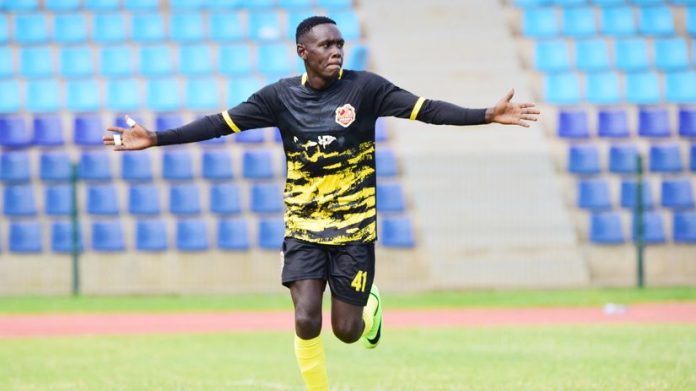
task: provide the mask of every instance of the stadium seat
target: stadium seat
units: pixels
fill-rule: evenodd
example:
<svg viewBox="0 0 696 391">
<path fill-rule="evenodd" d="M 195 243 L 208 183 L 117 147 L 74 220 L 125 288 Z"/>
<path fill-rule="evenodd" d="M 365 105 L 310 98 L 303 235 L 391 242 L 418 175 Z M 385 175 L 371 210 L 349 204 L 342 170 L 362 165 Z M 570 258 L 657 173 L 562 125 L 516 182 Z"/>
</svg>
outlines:
<svg viewBox="0 0 696 391">
<path fill-rule="evenodd" d="M 53 21 L 54 25 L 53 40 L 61 44 L 67 44 L 82 43 L 87 40 L 87 23 L 84 14 L 55 14 Z"/>
<path fill-rule="evenodd" d="M 92 181 L 110 181 L 112 178 L 111 155 L 113 154 L 108 151 L 98 150 L 93 151 L 89 150 L 81 153 L 78 169 L 79 177 L 81 180 Z"/>
<path fill-rule="evenodd" d="M 226 106 L 231 107 L 235 106 L 242 102 L 246 101 L 251 95 L 260 89 L 263 85 L 257 78 L 251 77 L 245 77 L 243 78 L 229 79 L 226 88 Z"/>
<path fill-rule="evenodd" d="M 617 40 L 615 44 L 615 57 L 616 67 L 620 70 L 625 72 L 640 71 L 648 69 L 649 65 L 647 44 L 645 39 L 641 38 L 623 38 Z"/>
<path fill-rule="evenodd" d="M 540 40 L 536 42 L 535 55 L 535 65 L 536 69 L 542 72 L 551 72 L 566 71 L 570 69 L 570 58 L 568 44 L 566 40 L 562 39 L 554 39 L 550 40 Z"/>
<path fill-rule="evenodd" d="M 661 38 L 654 41 L 655 57 L 655 64 L 657 68 L 664 71 L 679 70 L 685 69 L 689 67 L 688 49 L 686 40 L 682 38 Z"/>
<path fill-rule="evenodd" d="M 270 150 L 262 149 L 249 149 L 244 151 L 243 156 L 242 168 L 243 170 L 243 177 L 251 179 L 258 179 L 271 178 L 274 176 L 273 161 L 273 155 Z"/>
<path fill-rule="evenodd" d="M 13 38 L 16 43 L 22 45 L 40 44 L 48 41 L 50 36 L 49 31 L 49 24 L 45 13 L 22 13 L 14 16 L 14 23 Z"/>
<path fill-rule="evenodd" d="M 207 1 L 193 0 L 171 0 L 169 6 L 170 4 L 171 9 L 176 10 L 200 10 L 203 6 L 207 5 Z M 233 0 L 232 3 L 236 3 Z"/>
<path fill-rule="evenodd" d="M 609 69 L 611 65 L 609 54 L 609 48 L 605 39 L 601 38 L 593 38 L 591 39 L 576 40 L 575 45 L 575 62 L 578 69 L 587 72 L 600 71 Z"/>
<path fill-rule="evenodd" d="M 65 221 L 55 221 L 51 223 L 51 250 L 56 253 L 72 253 L 74 248 L 73 229 L 71 222 Z M 77 247 L 78 251 L 84 251 L 84 244 L 82 236 L 82 231 L 78 225 L 77 229 L 78 233 Z"/>
<path fill-rule="evenodd" d="M 103 183 L 101 184 L 91 184 L 87 186 L 87 212 L 91 215 L 119 215 L 120 205 L 116 187 L 113 183 Z"/>
<path fill-rule="evenodd" d="M 691 144 L 690 149 L 690 169 L 692 172 L 696 172 L 696 144 Z"/>
<path fill-rule="evenodd" d="M 74 117 L 73 140 L 76 145 L 83 146 L 91 146 L 102 145 L 102 138 L 105 132 L 101 116 L 97 114 L 79 114 Z"/>
<path fill-rule="evenodd" d="M 101 106 L 101 94 L 98 82 L 92 79 L 85 79 L 83 80 L 70 80 L 66 82 L 66 89 L 67 107 L 70 111 L 77 112 L 91 112 L 98 111 Z"/>
<path fill-rule="evenodd" d="M 258 220 L 258 245 L 261 249 L 274 250 L 278 251 L 281 249 L 285 234 L 285 225 L 282 217 L 265 217 Z"/>
<path fill-rule="evenodd" d="M 203 78 L 190 78 L 186 80 L 185 93 L 186 93 L 185 100 L 186 107 L 191 110 L 206 111 L 212 111 L 217 109 L 221 106 L 220 91 L 218 85 L 218 81 L 212 77 L 207 77 Z"/>
<path fill-rule="evenodd" d="M 609 171 L 613 173 L 626 174 L 631 174 L 637 172 L 637 163 L 638 149 L 636 145 L 632 144 L 617 144 L 610 147 L 609 156 Z"/>
<path fill-rule="evenodd" d="M 16 12 L 19 11 L 30 11 L 37 10 L 39 5 L 39 0 L 12 0 L 10 1 L 5 1 L 4 8 L 8 11 Z"/>
<path fill-rule="evenodd" d="M 674 19 L 673 18 L 671 7 L 665 4 L 663 4 L 656 6 L 645 6 L 639 8 L 639 33 L 650 36 L 662 36 L 671 35 L 675 33 Z"/>
<path fill-rule="evenodd" d="M 270 78 L 283 77 L 287 76 L 291 73 L 289 52 L 287 44 L 283 42 L 284 43 L 261 43 L 257 45 L 257 70 L 266 75 Z"/>
<path fill-rule="evenodd" d="M 282 137 L 282 135 L 279 128 L 275 127 L 273 133 L 273 140 L 277 143 L 281 143 L 283 142 Z M 376 124 L 377 127 L 377 124 L 381 121 L 377 121 Z M 385 141 L 383 140 L 376 140 L 379 141 Z M 377 134 L 377 129 L 376 132 Z"/>
<path fill-rule="evenodd" d="M 203 152 L 202 159 L 202 177 L 209 180 L 220 180 L 233 178 L 232 161 L 231 155 L 227 149 L 217 149 L 213 150 L 207 150 Z"/>
<path fill-rule="evenodd" d="M 584 175 L 598 174 L 601 172 L 598 148 L 596 144 L 572 144 L 569 148 L 567 169 L 570 173 L 577 174 L 586 174 Z"/>
<path fill-rule="evenodd" d="M 164 78 L 155 78 L 148 80 L 147 87 L 146 106 L 151 110 L 158 112 L 169 112 L 176 111 L 181 108 L 182 97 L 178 80 L 173 77 L 166 77 Z"/>
<path fill-rule="evenodd" d="M 7 151 L 0 154 L 0 179 L 5 182 L 27 182 L 31 180 L 31 172 L 32 172 L 30 156 L 28 150 L 14 150 L 12 151 Z"/>
<path fill-rule="evenodd" d="M 41 224 L 37 221 L 12 221 L 9 225 L 9 248 L 12 253 L 38 253 L 42 252 L 43 246 L 42 229 Z"/>
<path fill-rule="evenodd" d="M 250 45 L 243 43 L 237 43 L 220 46 L 219 51 L 219 72 L 225 75 L 236 76 L 250 74 L 254 68 L 252 61 L 252 55 Z"/>
<path fill-rule="evenodd" d="M 100 73 L 106 77 L 111 77 L 128 76 L 132 75 L 135 69 L 133 58 L 133 51 L 129 45 L 116 45 L 114 46 L 106 46 L 100 48 Z"/>
<path fill-rule="evenodd" d="M 407 216 L 398 216 L 394 217 L 390 216 L 384 216 L 380 218 L 381 234 L 379 238 L 382 245 L 389 248 L 411 248 L 415 247 L 415 237 L 411 219 Z"/>
<path fill-rule="evenodd" d="M 133 215 L 158 215 L 161 213 L 160 198 L 158 187 L 152 183 L 138 183 L 132 184 L 129 188 L 128 199 L 128 212 Z"/>
<path fill-rule="evenodd" d="M 239 143 L 248 144 L 259 144 L 265 142 L 264 128 L 259 129 L 252 129 L 246 130 L 242 132 L 234 134 L 233 138 L 235 142 Z"/>
<path fill-rule="evenodd" d="M 132 15 L 132 39 L 137 43 L 146 43 L 163 41 L 167 38 L 167 34 L 164 17 L 158 13 L 153 12 L 151 13 L 136 13 Z"/>
<path fill-rule="evenodd" d="M 170 113 L 160 113 L 157 115 L 155 123 L 156 123 L 155 127 L 156 131 L 162 131 L 179 127 L 185 124 L 182 116 L 180 113 L 172 112 Z"/>
<path fill-rule="evenodd" d="M 219 42 L 236 41 L 246 38 L 247 34 L 245 27 L 238 12 L 221 12 L 209 13 L 209 35 L 212 40 Z"/>
<path fill-rule="evenodd" d="M 40 179 L 43 181 L 69 181 L 72 176 L 72 165 L 69 153 L 61 150 L 56 150 L 54 151 L 45 151 L 41 153 L 40 160 Z"/>
<path fill-rule="evenodd" d="M 636 23 L 633 10 L 630 6 L 623 5 L 616 7 L 607 7 L 601 8 L 601 32 L 603 35 L 614 36 L 630 36 L 636 34 Z"/>
<path fill-rule="evenodd" d="M 612 204 L 609 185 L 605 179 L 597 178 L 586 178 L 578 180 L 578 195 L 577 206 L 582 209 L 587 209 L 593 211 L 608 210 L 612 208 Z"/>
<path fill-rule="evenodd" d="M 183 45 L 179 46 L 179 69 L 182 74 L 186 76 L 208 76 L 216 68 L 213 64 L 212 52 L 209 45 L 202 44 L 195 44 L 191 45 Z"/>
<path fill-rule="evenodd" d="M 282 8 L 284 8 L 288 10 L 295 8 L 308 8 L 312 7 L 313 3 L 313 0 L 277 0 L 277 5 Z"/>
<path fill-rule="evenodd" d="M 121 175 L 122 179 L 129 182 L 148 181 L 153 179 L 152 161 L 151 154 L 146 151 L 138 151 L 136 152 L 123 152 L 121 155 Z"/>
<path fill-rule="evenodd" d="M 9 39 L 10 34 L 9 29 L 8 17 L 4 14 L 0 14 L 0 43 L 7 43 Z"/>
<path fill-rule="evenodd" d="M 681 137 L 696 137 L 696 106 L 689 107 L 681 107 L 679 110 L 679 130 L 678 132 Z"/>
<path fill-rule="evenodd" d="M 93 41 L 99 44 L 116 43 L 121 43 L 130 37 L 128 24 L 125 17 L 125 13 L 114 12 L 112 13 L 94 13 L 92 17 L 92 22 L 91 29 Z"/>
<path fill-rule="evenodd" d="M 375 140 L 376 142 L 380 142 L 387 141 L 388 137 L 388 133 L 386 128 L 385 121 L 383 117 L 378 117 L 375 123 Z M 282 141 L 282 139 L 281 139 L 277 141 Z M 280 133 L 277 134 L 280 135 Z"/>
<path fill-rule="evenodd" d="M 35 114 L 33 121 L 33 139 L 32 143 L 35 145 L 44 146 L 58 146 L 64 144 L 64 139 L 62 122 L 60 116 L 56 114 Z"/>
<path fill-rule="evenodd" d="M 22 103 L 21 94 L 16 93 L 20 90 L 20 83 L 16 78 L 11 80 L 0 80 L 0 113 L 14 113 L 20 110 Z M 0 137 L 2 137 L 2 132 L 0 132 Z M 2 126 L 1 122 L 0 126 Z"/>
<path fill-rule="evenodd" d="M 169 212 L 175 215 L 195 215 L 201 213 L 201 200 L 199 188 L 195 183 L 185 183 L 183 184 L 174 184 L 170 186 L 169 197 Z"/>
<path fill-rule="evenodd" d="M 596 35 L 597 31 L 597 27 L 593 8 L 589 7 L 569 7 L 563 9 L 562 27 L 562 31 L 564 35 L 576 38 L 592 36 Z"/>
<path fill-rule="evenodd" d="M 194 176 L 193 173 L 193 159 L 191 153 L 188 149 L 165 149 L 165 150 L 162 156 L 162 168 L 163 178 L 167 180 L 192 180 Z"/>
<path fill-rule="evenodd" d="M 601 105 L 619 104 L 622 100 L 622 96 L 619 78 L 616 72 L 606 72 L 588 73 L 586 76 L 586 96 L 589 103 Z"/>
<path fill-rule="evenodd" d="M 661 185 L 661 205 L 666 208 L 675 209 L 689 209 L 694 207 L 693 185 L 689 177 L 685 178 L 663 178 Z"/>
<path fill-rule="evenodd" d="M 70 11 L 79 9 L 80 7 L 81 0 L 44 0 L 44 6 L 46 10 L 53 11 Z"/>
<path fill-rule="evenodd" d="M 569 73 L 564 73 L 550 74 L 546 75 L 544 82 L 544 93 L 545 99 L 548 103 L 560 105 L 571 105 L 579 103 L 581 99 L 580 79 L 576 73 L 571 72 Z"/>
<path fill-rule="evenodd" d="M 588 119 L 588 113 L 582 109 L 562 109 L 558 111 L 558 127 L 557 132 L 558 136 L 562 138 L 575 139 L 590 138 Z"/>
<path fill-rule="evenodd" d="M 254 10 L 249 13 L 248 17 L 249 35 L 251 39 L 258 41 L 272 41 L 281 39 L 283 34 L 280 28 L 281 24 L 279 15 L 277 12 L 269 10 L 256 11 Z"/>
<path fill-rule="evenodd" d="M 626 74 L 626 99 L 629 103 L 643 105 L 655 104 L 660 102 L 661 98 L 660 85 L 659 77 L 656 72 L 649 71 Z"/>
<path fill-rule="evenodd" d="M 9 78 L 14 76 L 15 70 L 13 49 L 8 46 L 0 46 L 0 57 L 7 60 L 0 62 L 0 78 Z M 2 39 L 0 35 L 0 43 L 2 43 Z M 1 14 L 0 18 L 2 18 Z M 0 19 L 0 23 L 2 23 Z M 0 29 L 2 26 L 0 25 Z"/>
<path fill-rule="evenodd" d="M 638 195 L 637 188 L 638 188 L 636 180 L 624 178 L 621 183 L 620 203 L 622 208 L 634 209 L 637 208 L 638 203 L 637 196 Z M 649 182 L 644 182 L 642 185 L 642 204 L 644 209 L 652 209 L 655 204 L 652 195 L 651 187 Z"/>
<path fill-rule="evenodd" d="M 126 10 L 133 11 L 156 11 L 159 7 L 159 0 L 123 0 L 123 5 Z"/>
<path fill-rule="evenodd" d="M 87 10 L 94 11 L 98 11 L 113 10 L 118 8 L 120 0 L 83 0 L 84 6 Z"/>
<path fill-rule="evenodd" d="M 209 204 L 211 212 L 219 215 L 238 214 L 242 212 L 240 190 L 239 185 L 235 183 L 216 183 L 211 185 L 210 190 Z"/>
<path fill-rule="evenodd" d="M 616 212 L 601 212 L 597 213 L 592 213 L 590 217 L 590 241 L 595 244 L 621 244 L 625 242 L 625 238 L 623 230 L 623 226 L 620 215 Z"/>
<path fill-rule="evenodd" d="M 315 0 L 316 5 L 323 8 L 328 9 L 335 9 L 348 8 L 352 7 L 352 0 Z"/>
<path fill-rule="evenodd" d="M 3 210 L 5 215 L 13 217 L 24 216 L 36 216 L 37 210 L 34 195 L 34 187 L 30 184 L 18 184 L 16 185 L 8 185 L 4 187 L 3 198 Z"/>
<path fill-rule="evenodd" d="M 671 127 L 669 121 L 669 114 L 666 108 L 651 108 L 645 107 L 640 109 L 639 116 L 638 132 L 641 137 L 671 137 Z"/>
<path fill-rule="evenodd" d="M 217 226 L 217 247 L 224 250 L 247 250 L 250 246 L 247 220 L 243 218 L 225 218 L 219 220 Z"/>
<path fill-rule="evenodd" d="M 203 14 L 199 12 L 181 12 L 177 11 L 170 14 L 169 25 L 173 27 L 170 30 L 170 37 L 173 41 L 181 43 L 188 42 L 196 42 L 204 40 L 207 36 L 206 28 L 206 24 L 203 18 Z"/>
<path fill-rule="evenodd" d="M 406 206 L 405 199 L 401 185 L 397 183 L 384 183 L 378 185 L 376 190 L 377 208 L 379 212 L 403 212 Z"/>
<path fill-rule="evenodd" d="M 130 111 L 139 109 L 142 105 L 142 93 L 138 79 L 134 78 L 125 78 L 121 79 L 108 79 L 107 84 L 106 106 L 108 110 L 124 111 Z"/>
<path fill-rule="evenodd" d="M 597 128 L 599 137 L 610 138 L 626 138 L 630 136 L 630 133 L 628 123 L 628 116 L 626 111 L 621 109 L 600 109 L 598 115 L 598 123 Z"/>
<path fill-rule="evenodd" d="M 671 103 L 691 103 L 696 102 L 696 72 L 691 70 L 684 71 L 665 72 L 665 85 L 666 93 L 665 93 L 667 101 Z"/>
<path fill-rule="evenodd" d="M 665 144 L 654 144 L 650 146 L 650 171 L 654 172 L 669 173 L 677 173 L 683 170 L 680 145 L 676 143 L 669 143 Z"/>
<path fill-rule="evenodd" d="M 14 114 L 0 116 L 0 146 L 12 148 L 15 148 L 27 146 L 31 141 L 31 135 L 29 130 L 26 125 L 26 122 L 23 116 Z"/>
<path fill-rule="evenodd" d="M 20 72 L 22 76 L 30 78 L 39 77 L 53 76 L 55 72 L 53 52 L 52 47 L 48 46 L 26 46 L 20 48 Z"/>
<path fill-rule="evenodd" d="M 287 11 L 286 36 L 291 40 L 295 40 L 296 30 L 297 26 L 306 18 L 315 15 L 311 8 L 307 9 L 308 8 L 300 10 L 295 9 Z M 346 66 L 346 69 L 350 69 L 352 70 L 356 68 Z M 350 59 L 350 56 L 347 56 L 347 59 Z"/>
<path fill-rule="evenodd" d="M 176 237 L 176 248 L 180 251 L 205 251 L 209 249 L 207 226 L 204 220 L 200 219 L 187 219 L 183 220 L 178 220 L 176 226 L 177 226 Z"/>
<path fill-rule="evenodd" d="M 44 206 L 45 214 L 51 216 L 69 216 L 72 214 L 73 196 L 72 186 L 68 184 L 53 184 L 44 187 Z"/>
<path fill-rule="evenodd" d="M 329 16 L 334 20 L 339 28 L 345 40 L 359 40 L 361 36 L 360 21 L 355 11 L 351 9 L 345 9 L 345 10 L 330 12 Z M 290 37 L 294 38 L 294 35 Z"/>
<path fill-rule="evenodd" d="M 154 45 L 140 46 L 140 53 L 139 58 L 140 60 L 139 73 L 147 77 L 158 76 L 167 76 L 173 73 L 175 69 L 172 52 L 169 46 L 164 44 L 158 44 Z"/>
<path fill-rule="evenodd" d="M 255 183 L 251 185 L 250 196 L 251 211 L 255 213 L 275 213 L 282 212 L 284 207 L 283 198 L 283 192 L 280 186 L 276 183 Z"/>
<path fill-rule="evenodd" d="M 692 36 L 696 36 L 696 5 L 693 5 L 688 8 L 686 18 L 686 30 L 688 34 Z M 696 57 L 696 53 L 692 52 L 692 56 Z M 692 43 L 693 45 L 693 40 Z"/>
<path fill-rule="evenodd" d="M 657 244 L 664 243 L 666 240 L 663 217 L 661 212 L 657 211 L 646 211 L 643 215 L 643 239 L 646 244 Z M 637 242 L 638 238 L 638 216 L 634 214 L 633 219 L 632 239 Z"/>
<path fill-rule="evenodd" d="M 524 36 L 531 38 L 542 38 L 555 36 L 560 32 L 557 16 L 555 10 L 550 7 L 543 7 L 541 8 L 531 8 L 524 11 L 522 23 L 522 32 Z"/>
<path fill-rule="evenodd" d="M 376 149 L 375 156 L 376 172 L 377 176 L 382 177 L 391 177 L 399 175 L 399 170 L 394 151 L 386 148 Z"/>
<path fill-rule="evenodd" d="M 75 77 L 90 76 L 94 74 L 93 56 L 92 49 L 88 46 L 67 46 L 60 49 L 60 65 L 59 69 L 60 73 L 63 77 Z"/>
<path fill-rule="evenodd" d="M 347 60 L 345 67 L 348 69 L 362 71 L 367 70 L 368 64 L 368 47 L 363 44 L 353 44 L 349 54 Z M 302 66 L 301 70 L 304 70 L 304 65 L 302 62 Z"/>
<path fill-rule="evenodd" d="M 121 220 L 117 219 L 112 220 L 98 220 L 92 222 L 91 235 L 91 241 L 92 249 L 96 252 L 120 252 L 126 250 L 123 227 Z"/>
<path fill-rule="evenodd" d="M 60 110 L 62 102 L 62 95 L 58 79 L 50 78 L 45 79 L 31 79 L 26 82 L 26 108 L 30 111 L 36 113 L 51 113 Z"/>
<path fill-rule="evenodd" d="M 673 214 L 673 236 L 676 243 L 696 243 L 696 211 L 680 211 Z"/>
<path fill-rule="evenodd" d="M 136 235 L 135 233 L 136 248 L 138 251 L 157 252 L 166 251 L 168 248 L 167 229 L 167 225 L 165 221 L 161 219 L 139 219 L 136 223 Z"/>
</svg>

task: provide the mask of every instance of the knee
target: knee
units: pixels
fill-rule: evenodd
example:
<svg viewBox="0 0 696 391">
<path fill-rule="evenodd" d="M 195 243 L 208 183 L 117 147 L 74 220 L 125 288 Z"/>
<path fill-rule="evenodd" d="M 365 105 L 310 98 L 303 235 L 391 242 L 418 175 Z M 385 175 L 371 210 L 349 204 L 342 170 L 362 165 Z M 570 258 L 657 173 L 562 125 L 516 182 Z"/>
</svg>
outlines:
<svg viewBox="0 0 696 391">
<path fill-rule="evenodd" d="M 332 320 L 332 327 L 334 335 L 340 340 L 345 343 L 353 343 L 357 341 L 362 334 L 362 328 L 363 324 L 362 319 L 341 319 L 337 320 Z"/>
<path fill-rule="evenodd" d="M 319 335 L 322 327 L 322 321 L 321 312 L 317 314 L 305 311 L 296 311 L 295 316 L 295 325 L 296 333 L 300 338 L 307 339 L 313 338 Z"/>
</svg>

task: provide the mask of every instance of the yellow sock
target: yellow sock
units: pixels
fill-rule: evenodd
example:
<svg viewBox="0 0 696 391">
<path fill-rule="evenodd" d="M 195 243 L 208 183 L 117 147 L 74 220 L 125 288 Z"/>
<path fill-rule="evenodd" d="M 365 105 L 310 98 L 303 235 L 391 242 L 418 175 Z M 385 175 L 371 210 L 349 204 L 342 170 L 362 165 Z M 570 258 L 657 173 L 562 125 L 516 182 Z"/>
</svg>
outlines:
<svg viewBox="0 0 696 391">
<path fill-rule="evenodd" d="M 300 371 L 308 391 L 329 391 L 327 372 L 326 369 L 325 355 L 322 342 L 320 336 L 314 338 L 309 340 L 305 340 L 295 335 L 295 353 Z"/>
<path fill-rule="evenodd" d="M 363 307 L 363 311 L 362 315 L 365 327 L 362 334 L 363 337 L 369 333 L 373 325 L 374 319 L 374 313 L 377 305 L 377 301 L 371 294 L 365 307 Z"/>
</svg>

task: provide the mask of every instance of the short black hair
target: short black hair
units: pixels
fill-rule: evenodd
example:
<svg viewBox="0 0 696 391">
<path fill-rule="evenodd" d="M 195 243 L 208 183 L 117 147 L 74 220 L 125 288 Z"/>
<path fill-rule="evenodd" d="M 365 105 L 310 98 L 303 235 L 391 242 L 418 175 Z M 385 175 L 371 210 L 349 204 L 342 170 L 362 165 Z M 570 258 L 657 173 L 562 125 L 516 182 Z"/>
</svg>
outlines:
<svg viewBox="0 0 696 391">
<path fill-rule="evenodd" d="M 296 32 L 296 43 L 300 43 L 299 42 L 300 37 L 307 33 L 314 27 L 321 24 L 331 24 L 336 25 L 336 22 L 330 18 L 323 16 L 313 16 L 303 20 L 297 27 Z"/>
</svg>

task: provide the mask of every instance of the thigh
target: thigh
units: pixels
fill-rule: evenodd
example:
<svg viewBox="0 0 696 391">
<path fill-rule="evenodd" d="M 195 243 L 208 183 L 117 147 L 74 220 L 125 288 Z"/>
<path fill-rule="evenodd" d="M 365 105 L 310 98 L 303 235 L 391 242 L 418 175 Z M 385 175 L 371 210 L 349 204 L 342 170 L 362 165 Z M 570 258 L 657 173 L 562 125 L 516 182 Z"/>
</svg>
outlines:
<svg viewBox="0 0 696 391">
<path fill-rule="evenodd" d="M 338 246 L 330 252 L 329 271 L 328 281 L 331 288 L 332 297 L 351 305 L 362 307 L 366 305 L 371 287 L 374 280 L 375 260 L 374 243 L 366 244 L 354 244 Z"/>
<path fill-rule="evenodd" d="M 329 265 L 329 256 L 326 250 L 319 245 L 302 241 L 292 238 L 286 238 L 283 243 L 282 250 L 283 257 L 282 284 L 289 287 L 293 281 L 308 280 L 326 280 L 328 275 Z"/>
</svg>

